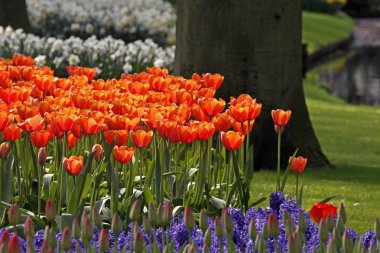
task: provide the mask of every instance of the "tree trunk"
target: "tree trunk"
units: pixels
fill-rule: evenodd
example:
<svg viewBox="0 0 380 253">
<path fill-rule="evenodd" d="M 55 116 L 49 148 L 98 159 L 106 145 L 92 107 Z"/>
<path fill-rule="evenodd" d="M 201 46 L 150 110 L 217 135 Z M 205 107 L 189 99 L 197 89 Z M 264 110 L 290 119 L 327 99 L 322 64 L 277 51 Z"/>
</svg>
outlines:
<svg viewBox="0 0 380 253">
<path fill-rule="evenodd" d="M 21 28 L 26 32 L 28 33 L 32 31 L 30 23 L 28 17 L 27 9 L 25 0 L 0 0 L 0 26 L 7 27 L 5 26 L 10 26 L 15 29 L 20 28 Z"/>
<path fill-rule="evenodd" d="M 318 166 L 329 166 L 330 163 L 322 151 L 311 124 L 305 101 L 302 83 L 301 0 L 204 0 L 179 0 L 177 4 L 177 40 L 175 64 L 175 73 L 189 78 L 193 72 L 202 73 L 220 73 L 225 76 L 225 80 L 216 96 L 221 97 L 228 100 L 230 96 L 237 96 L 243 93 L 247 93 L 256 98 L 263 106 L 262 112 L 254 126 L 255 168 L 276 168 L 277 140 L 271 116 L 271 110 L 279 108 L 292 110 L 292 117 L 283 134 L 282 156 L 284 165 L 295 149 L 299 148 L 299 155 L 303 155 L 309 158 L 309 165 Z"/>
</svg>

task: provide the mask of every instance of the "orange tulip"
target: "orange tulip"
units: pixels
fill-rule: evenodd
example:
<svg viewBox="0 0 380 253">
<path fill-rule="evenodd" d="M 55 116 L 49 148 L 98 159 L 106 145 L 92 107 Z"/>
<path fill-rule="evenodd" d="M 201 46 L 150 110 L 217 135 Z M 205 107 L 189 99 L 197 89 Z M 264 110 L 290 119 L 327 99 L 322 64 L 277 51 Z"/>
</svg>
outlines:
<svg viewBox="0 0 380 253">
<path fill-rule="evenodd" d="M 201 88 L 200 90 L 195 93 L 193 93 L 197 96 L 195 97 L 201 98 L 213 98 L 215 96 L 216 90 L 217 89 L 211 88 Z M 196 100 L 195 98 L 193 99 Z"/>
<path fill-rule="evenodd" d="M 220 113 L 220 114 L 215 115 L 212 120 L 212 124 L 213 123 L 215 127 L 215 131 L 219 132 L 224 131 L 224 132 L 228 131 L 231 127 L 232 126 L 231 122 L 231 118 L 228 114 L 224 113 Z"/>
<path fill-rule="evenodd" d="M 23 131 L 17 124 L 14 124 L 12 123 L 3 130 L 3 136 L 5 140 L 10 141 L 14 141 L 20 138 L 21 135 Z"/>
<path fill-rule="evenodd" d="M 224 147 L 228 150 L 237 150 L 243 142 L 245 137 L 244 135 L 238 132 L 230 131 L 226 132 L 220 132 L 221 141 Z"/>
<path fill-rule="evenodd" d="M 188 144 L 189 144 L 195 141 L 197 137 L 197 129 L 193 127 L 188 126 L 178 125 L 176 128 L 177 135 L 181 142 Z"/>
<path fill-rule="evenodd" d="M 36 63 L 33 59 L 33 58 L 19 54 L 14 54 L 12 60 L 12 64 L 15 66 L 32 66 L 36 65 Z"/>
<path fill-rule="evenodd" d="M 7 71 L 0 71 L 0 86 L 3 88 L 7 88 L 11 86 L 12 82 L 9 76 L 9 72 Z"/>
<path fill-rule="evenodd" d="M 89 81 L 90 81 L 96 76 L 97 72 L 95 68 L 90 68 L 75 66 L 67 66 L 66 69 L 70 77 L 71 76 L 86 76 L 88 80 Z"/>
<path fill-rule="evenodd" d="M 32 90 L 32 89 L 31 85 L 22 84 L 24 85 L 20 86 L 20 91 L 19 100 L 24 101 L 28 100 L 31 94 Z"/>
<path fill-rule="evenodd" d="M 0 111 L 0 131 L 2 131 L 13 122 L 14 118 L 13 114 L 10 114 L 3 111 Z"/>
<path fill-rule="evenodd" d="M 207 88 L 213 87 L 216 91 L 220 87 L 225 77 L 219 74 L 212 74 L 208 73 L 203 76 L 204 85 L 203 86 Z"/>
<path fill-rule="evenodd" d="M 145 83 L 133 82 L 128 85 L 129 89 L 132 94 L 145 95 L 148 91 L 150 87 L 148 83 Z"/>
<path fill-rule="evenodd" d="M 128 139 L 128 131 L 126 130 L 106 130 L 108 131 L 104 131 L 103 134 L 105 138 L 107 143 L 110 144 L 115 140 L 115 145 L 118 146 L 124 146 Z M 116 136 L 116 141 L 115 139 Z"/>
<path fill-rule="evenodd" d="M 142 120 L 148 127 L 152 129 L 157 127 L 158 122 L 163 120 L 163 116 L 162 115 L 159 111 L 159 110 L 155 108 L 151 108 L 148 112 L 146 116 L 146 119 Z"/>
<path fill-rule="evenodd" d="M 98 133 L 102 128 L 102 126 L 98 124 L 98 123 L 94 118 L 90 117 L 81 117 L 79 120 L 80 128 L 82 132 L 86 135 L 93 135 Z"/>
<path fill-rule="evenodd" d="M 154 91 L 163 92 L 168 89 L 169 83 L 171 79 L 169 79 L 159 76 L 156 77 L 152 76 L 149 80 L 150 85 Z"/>
<path fill-rule="evenodd" d="M 115 130 L 131 130 L 135 129 L 136 126 L 140 124 L 141 119 L 138 117 L 137 117 L 130 119 L 128 117 L 120 116 L 122 115 L 117 115 L 108 119 L 106 123 L 108 128 L 108 129 Z"/>
<path fill-rule="evenodd" d="M 307 158 L 304 158 L 301 156 L 297 157 L 290 157 L 289 159 L 289 163 L 291 166 L 290 168 L 293 172 L 301 174 L 304 170 L 306 166 L 307 162 Z"/>
<path fill-rule="evenodd" d="M 224 100 L 223 99 L 207 98 L 206 99 L 202 99 L 198 101 L 199 106 L 201 107 L 204 113 L 208 116 L 212 117 L 221 112 L 224 108 L 226 104 Z"/>
<path fill-rule="evenodd" d="M 76 94 L 72 94 L 71 98 L 75 106 L 76 107 L 80 109 L 88 109 L 88 103 L 90 99 L 91 98 L 87 95 Z"/>
<path fill-rule="evenodd" d="M 113 152 L 115 160 L 121 163 L 128 163 L 132 158 L 134 154 L 134 149 L 126 146 L 119 146 L 121 147 L 116 146 L 113 148 Z"/>
<path fill-rule="evenodd" d="M 20 123 L 18 123 L 18 126 L 22 128 L 22 129 L 26 131 L 31 132 L 42 129 L 45 125 L 45 121 L 44 118 L 41 117 L 41 115 L 37 114 L 36 115 L 30 118 L 27 118 L 27 119 Z"/>
<path fill-rule="evenodd" d="M 41 131 L 36 131 L 32 132 L 29 134 L 30 138 L 31 141 L 34 146 L 38 148 L 45 147 L 47 146 L 51 138 L 52 140 L 53 136 L 51 132 L 47 130 L 39 130 Z"/>
<path fill-rule="evenodd" d="M 176 131 L 175 130 L 178 123 L 177 122 L 172 120 L 165 119 L 161 121 L 158 121 L 157 124 L 157 131 L 160 136 L 166 138 L 168 138 L 169 133 L 176 133 Z"/>
<path fill-rule="evenodd" d="M 215 132 L 215 127 L 212 123 L 208 122 L 201 122 L 196 126 L 197 130 L 197 139 L 200 140 L 207 140 L 211 138 Z"/>
<path fill-rule="evenodd" d="M 291 111 L 289 110 L 285 111 L 281 109 L 275 109 L 277 110 L 272 110 L 271 114 L 275 125 L 280 126 L 285 126 L 288 122 L 290 119 L 291 115 Z"/>
<path fill-rule="evenodd" d="M 34 82 L 37 87 L 42 91 L 47 91 L 51 89 L 53 83 L 54 77 L 55 76 L 45 75 L 35 75 L 34 78 Z"/>
<path fill-rule="evenodd" d="M 72 113 L 69 114 L 65 113 L 55 113 L 53 117 L 52 116 L 52 121 L 58 126 L 61 131 L 67 131 L 71 130 L 72 126 L 79 120 L 78 116 Z"/>
<path fill-rule="evenodd" d="M 27 119 L 28 118 L 30 118 L 38 114 L 39 112 L 39 107 L 37 106 L 23 105 L 19 105 L 17 106 L 16 107 L 16 112 L 17 112 L 15 117 L 18 122 L 20 123 Z"/>
<path fill-rule="evenodd" d="M 164 77 L 168 75 L 168 69 L 164 68 L 162 69 L 158 67 L 148 67 L 147 70 L 148 73 L 154 76 L 164 76 Z"/>
<path fill-rule="evenodd" d="M 180 83 L 180 87 L 186 90 L 187 91 L 194 91 L 198 90 L 201 86 L 199 82 L 195 80 L 189 79 L 191 80 L 184 80 Z"/>
<path fill-rule="evenodd" d="M 240 95 L 236 98 L 232 97 L 230 97 L 230 105 L 235 106 L 237 104 L 244 103 L 255 104 L 256 102 L 257 101 L 250 96 L 251 95 L 246 94 L 242 94 Z"/>
<path fill-rule="evenodd" d="M 69 131 L 67 134 L 67 144 L 69 149 L 72 149 L 75 145 L 78 139 L 73 133 L 74 132 Z"/>
<path fill-rule="evenodd" d="M 153 132 L 151 131 L 145 132 L 147 131 L 141 130 L 137 130 L 135 131 L 131 131 L 131 139 L 134 146 L 139 148 L 143 148 L 147 147 L 150 143 L 152 139 L 153 135 Z"/>
<path fill-rule="evenodd" d="M 232 124 L 234 131 L 239 132 L 245 135 L 249 134 L 248 133 L 248 131 L 251 132 L 253 128 L 255 121 L 256 120 L 252 120 L 250 121 L 240 122 L 234 121 L 233 120 Z M 248 122 L 249 122 L 249 129 L 248 128 Z M 243 131 L 242 128 L 242 123 L 243 125 Z"/>
<path fill-rule="evenodd" d="M 63 160 L 63 165 L 66 171 L 69 175 L 75 175 L 73 176 L 79 175 L 82 170 L 84 161 L 82 156 L 76 157 L 78 156 L 71 156 L 68 158 L 64 157 Z"/>
<path fill-rule="evenodd" d="M 20 91 L 20 87 L 16 86 L 12 87 L 4 89 L 0 89 L 0 97 L 5 103 L 10 104 L 14 103 L 19 100 Z"/>
<path fill-rule="evenodd" d="M 194 103 L 193 99 L 191 95 L 188 91 L 183 90 L 179 90 L 175 92 L 176 99 L 175 103 L 179 105 L 181 104 L 185 104 L 192 105 Z"/>
</svg>

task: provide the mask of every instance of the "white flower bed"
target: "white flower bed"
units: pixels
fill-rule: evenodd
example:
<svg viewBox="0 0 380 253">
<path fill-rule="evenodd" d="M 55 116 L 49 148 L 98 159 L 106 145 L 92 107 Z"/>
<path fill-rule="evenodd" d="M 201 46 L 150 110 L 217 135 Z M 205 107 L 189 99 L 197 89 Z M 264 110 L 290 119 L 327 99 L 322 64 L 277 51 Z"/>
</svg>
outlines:
<svg viewBox="0 0 380 253">
<path fill-rule="evenodd" d="M 56 37 L 61 36 L 75 35 L 83 38 L 88 37 L 94 34 L 100 37 L 111 35 L 129 41 L 143 38 L 152 37 L 164 43 L 164 41 L 175 25 L 176 16 L 173 8 L 171 4 L 162 0 L 70 0 L 66 1 L 58 0 L 26 0 L 29 15 L 32 25 L 38 34 L 52 36 Z"/>
<path fill-rule="evenodd" d="M 171 68 L 174 60 L 174 46 L 166 48 L 160 47 L 150 39 L 143 41 L 139 40 L 128 44 L 121 40 L 115 39 L 109 36 L 102 39 L 98 40 L 93 36 L 85 40 L 75 37 L 71 37 L 67 39 L 59 39 L 51 37 L 44 37 L 42 38 L 32 34 L 26 34 L 20 29 L 14 30 L 9 27 L 5 28 L 0 26 L 0 56 L 7 57 L 11 57 L 15 53 L 20 53 L 34 57 L 39 65 L 47 65 L 53 68 L 57 75 L 65 75 L 65 69 L 67 65 L 78 65 L 98 68 L 98 76 L 105 78 L 118 76 L 122 73 L 129 73 L 143 71 L 148 66 L 155 66 Z"/>
</svg>

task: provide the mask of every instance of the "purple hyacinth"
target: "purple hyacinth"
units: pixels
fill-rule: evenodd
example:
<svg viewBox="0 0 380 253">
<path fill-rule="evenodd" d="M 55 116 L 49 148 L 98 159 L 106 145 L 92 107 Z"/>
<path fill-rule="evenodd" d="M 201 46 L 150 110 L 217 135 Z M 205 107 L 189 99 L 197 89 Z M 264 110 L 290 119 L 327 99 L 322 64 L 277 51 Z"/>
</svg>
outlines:
<svg viewBox="0 0 380 253">
<path fill-rule="evenodd" d="M 368 230 L 362 237 L 362 241 L 363 247 L 364 245 L 366 249 L 370 249 L 369 248 L 371 244 L 371 243 L 375 243 L 376 245 L 377 240 L 375 232 L 372 230 Z"/>
</svg>

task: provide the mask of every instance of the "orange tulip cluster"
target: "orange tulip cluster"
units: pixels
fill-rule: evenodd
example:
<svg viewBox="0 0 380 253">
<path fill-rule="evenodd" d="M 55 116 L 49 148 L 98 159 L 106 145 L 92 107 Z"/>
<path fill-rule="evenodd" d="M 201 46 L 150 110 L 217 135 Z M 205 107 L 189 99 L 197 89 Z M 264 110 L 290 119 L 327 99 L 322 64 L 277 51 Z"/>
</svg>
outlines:
<svg viewBox="0 0 380 253">
<path fill-rule="evenodd" d="M 73 148 L 80 137 L 102 134 L 109 145 L 115 143 L 114 156 L 121 162 L 126 162 L 133 152 L 123 146 L 127 143 L 129 135 L 134 146 L 140 148 L 148 147 L 155 131 L 162 137 L 173 143 L 184 143 L 189 144 L 197 140 L 203 141 L 212 138 L 215 132 L 220 132 L 223 145 L 228 149 L 233 150 L 237 149 L 253 126 L 261 111 L 261 105 L 248 95 L 242 95 L 237 98 L 231 98 L 230 107 L 224 111 L 226 104 L 224 100 L 213 97 L 225 78 L 219 74 L 193 75 L 192 80 L 169 75 L 168 70 L 155 67 L 147 68 L 147 71 L 136 74 L 122 74 L 121 79 L 95 80 L 96 69 L 73 66 L 67 67 L 69 78 L 56 78 L 49 67 L 37 67 L 32 58 L 17 54 L 11 59 L 0 59 L 0 130 L 4 139 L 11 142 L 19 139 L 23 132 L 27 132 L 33 145 L 38 148 L 46 147 L 52 138 L 67 136 L 68 147 Z"/>
</svg>

